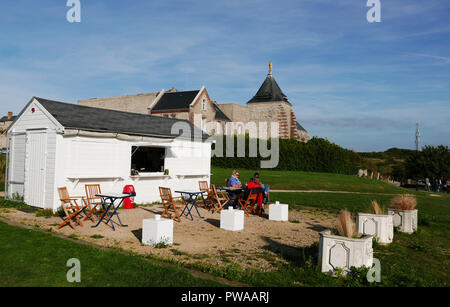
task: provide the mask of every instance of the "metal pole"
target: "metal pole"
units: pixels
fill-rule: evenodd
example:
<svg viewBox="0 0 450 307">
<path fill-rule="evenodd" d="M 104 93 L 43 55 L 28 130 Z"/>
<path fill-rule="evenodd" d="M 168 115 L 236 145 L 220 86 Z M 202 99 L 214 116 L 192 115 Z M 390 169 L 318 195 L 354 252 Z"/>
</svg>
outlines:
<svg viewBox="0 0 450 307">
<path fill-rule="evenodd" d="M 416 126 L 416 142 L 415 140 L 416 147 L 416 151 L 419 151 L 420 149 L 420 134 L 419 123 L 417 123 Z"/>
</svg>

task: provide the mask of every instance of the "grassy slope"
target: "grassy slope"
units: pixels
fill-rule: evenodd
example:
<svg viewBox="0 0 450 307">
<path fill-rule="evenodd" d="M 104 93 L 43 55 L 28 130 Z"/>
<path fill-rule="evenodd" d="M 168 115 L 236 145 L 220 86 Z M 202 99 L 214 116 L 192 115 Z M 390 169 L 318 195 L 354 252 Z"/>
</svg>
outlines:
<svg viewBox="0 0 450 307">
<path fill-rule="evenodd" d="M 33 231 L 11 226 L 0 222 L 0 286 L 220 286 L 221 284 L 212 281 L 195 278 L 185 270 L 180 268 L 162 266 L 150 263 L 137 256 L 124 255 L 114 251 L 105 251 L 92 247 L 55 237 L 49 234 Z M 66 265 L 69 258 L 78 258 L 81 263 L 81 284 L 67 283 L 66 274 L 69 269 Z"/>
<path fill-rule="evenodd" d="M 324 173 L 296 172 L 284 171 L 259 170 L 259 172 L 263 183 L 270 185 L 271 189 L 282 190 L 318 190 L 341 191 L 376 193 L 387 193 L 389 194 L 404 193 L 406 190 L 384 182 L 364 178 L 360 178 L 356 176 Z M 225 183 L 225 179 L 230 177 L 233 169 L 212 168 L 212 175 L 211 182 L 217 186 L 223 186 Z M 240 180 L 245 183 L 252 177 L 255 171 L 251 170 L 240 170 Z"/>
<path fill-rule="evenodd" d="M 373 194 L 311 193 L 271 193 L 271 201 L 278 200 L 283 203 L 288 203 L 293 208 L 299 209 L 303 206 L 331 209 L 337 211 L 345 208 L 353 212 L 369 212 L 370 201 L 376 199 L 382 206 L 386 207 L 395 195 L 381 195 L 376 193 L 412 193 L 416 195 L 419 212 L 419 231 L 412 235 L 395 232 L 394 241 L 389 247 L 374 245 L 374 257 L 380 259 L 382 270 L 382 283 L 373 286 L 450 286 L 450 262 L 448 258 L 450 250 L 450 196 L 432 197 L 425 193 L 403 189 L 383 183 L 350 176 L 330 174 L 294 172 L 263 171 L 259 172 L 265 183 L 269 184 L 274 189 L 337 190 L 361 192 L 367 192 Z M 289 261 L 289 265 L 280 267 L 278 271 L 267 273 L 235 270 L 233 273 L 240 281 L 259 286 L 291 286 L 295 285 L 320 286 L 352 286 L 369 285 L 362 274 L 348 278 L 331 278 L 319 272 L 315 266 L 317 259 L 317 245 L 304 248 L 296 248 L 284 246 L 284 250 L 292 250 L 293 254 L 267 247 L 279 256 Z M 230 174 L 232 170 L 213 169 L 212 183 L 223 185 L 222 180 Z M 239 170 L 244 179 L 252 177 L 253 171 Z M 224 277 L 232 274 L 219 272 Z"/>
<path fill-rule="evenodd" d="M 303 248 L 285 246 L 274 240 L 265 248 L 288 261 L 289 265 L 280 265 L 278 270 L 274 272 L 243 271 L 236 267 L 214 272 L 221 276 L 234 278 L 242 282 L 256 286 L 446 286 L 450 286 L 450 262 L 448 258 L 450 250 L 450 196 L 443 196 L 439 198 L 427 196 L 417 196 L 419 212 L 419 228 L 417 233 L 410 235 L 396 232 L 394 236 L 394 242 L 388 246 L 380 246 L 374 243 L 374 257 L 380 260 L 381 266 L 381 283 L 369 284 L 366 279 L 364 269 L 360 274 L 351 275 L 347 278 L 332 278 L 320 272 L 317 267 L 317 256 L 318 244 Z M 305 193 L 296 193 L 300 204 L 314 205 L 313 201 L 319 199 L 319 207 L 332 207 L 336 209 L 346 207 L 353 211 L 368 211 L 368 206 L 362 202 L 372 198 L 361 195 Z M 373 195 L 374 198 L 380 201 L 387 202 L 391 196 Z M 279 193 L 283 195 L 290 193 Z"/>
</svg>

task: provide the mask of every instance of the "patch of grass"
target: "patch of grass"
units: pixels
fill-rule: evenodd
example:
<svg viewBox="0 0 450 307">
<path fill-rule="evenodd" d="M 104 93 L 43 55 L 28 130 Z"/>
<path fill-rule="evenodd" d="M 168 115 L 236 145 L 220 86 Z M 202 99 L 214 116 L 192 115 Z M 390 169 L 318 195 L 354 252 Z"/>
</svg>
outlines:
<svg viewBox="0 0 450 307">
<path fill-rule="evenodd" d="M 53 211 L 50 209 L 42 209 L 38 210 L 35 214 L 36 217 L 40 217 L 42 216 L 48 219 L 49 218 L 53 217 L 54 215 Z"/>
<path fill-rule="evenodd" d="M 90 287 L 126 287 L 130 286 L 137 287 L 169 287 L 173 286 L 198 287 L 224 286 L 223 284 L 213 281 L 194 277 L 183 268 L 164 266 L 151 263 L 136 255 L 125 255 L 116 251 L 107 251 L 56 237 L 50 234 L 25 229 L 8 225 L 0 222 L 0 271 L 2 275 L 0 286 L 4 287 L 19 286 L 64 286 L 75 287 L 79 286 Z M 73 257 L 80 260 L 82 267 L 81 283 L 69 283 L 66 278 L 67 270 L 66 262 Z"/>
<path fill-rule="evenodd" d="M 385 182 L 356 176 L 327 173 L 301 172 L 295 171 L 284 171 L 262 170 L 257 170 L 260 174 L 261 179 L 263 183 L 270 186 L 271 190 L 318 190 L 341 191 L 357 192 L 380 193 L 403 194 L 409 191 L 403 188 L 398 187 Z M 224 186 L 226 178 L 230 178 L 233 169 L 212 168 L 212 173 L 211 182 L 217 186 Z M 255 170 L 249 170 L 239 169 L 241 181 L 244 183 L 254 176 Z"/>
<path fill-rule="evenodd" d="M 339 211 L 343 209 L 346 209 L 352 212 L 369 212 L 370 205 L 372 200 L 377 200 L 378 203 L 387 207 L 388 203 L 396 196 L 394 195 L 364 194 L 338 193 L 321 193 L 317 192 L 307 193 L 278 193 L 272 192 L 270 196 L 272 200 L 276 200 L 288 204 L 294 208 L 299 206 L 310 207 L 315 207 L 325 209 L 331 209 L 335 211 Z M 322 215 L 323 213 L 316 213 L 313 215 Z"/>
<path fill-rule="evenodd" d="M 104 238 L 104 236 L 97 234 L 90 236 L 91 238 L 96 239 L 100 239 Z"/>
<path fill-rule="evenodd" d="M 68 237 L 75 240 L 78 240 L 78 236 L 75 234 L 70 234 Z"/>
<path fill-rule="evenodd" d="M 191 256 L 187 253 L 182 251 L 180 251 L 176 249 L 170 249 L 170 250 L 174 255 L 179 256 Z"/>
<path fill-rule="evenodd" d="M 21 201 L 6 200 L 4 197 L 0 197 L 0 208 L 5 208 L 24 209 L 34 209 L 34 208 L 26 204 Z"/>
<path fill-rule="evenodd" d="M 289 220 L 289 222 L 298 224 L 299 223 L 301 222 L 297 220 Z"/>
<path fill-rule="evenodd" d="M 168 247 L 168 244 L 165 242 L 159 242 L 153 246 L 158 249 L 163 249 Z"/>
</svg>

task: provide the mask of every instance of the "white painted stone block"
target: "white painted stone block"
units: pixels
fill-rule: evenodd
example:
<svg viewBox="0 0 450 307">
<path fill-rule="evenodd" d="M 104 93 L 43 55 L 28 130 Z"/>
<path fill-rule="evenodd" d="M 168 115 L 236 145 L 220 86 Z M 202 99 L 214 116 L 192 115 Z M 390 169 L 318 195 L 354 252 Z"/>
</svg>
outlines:
<svg viewBox="0 0 450 307">
<path fill-rule="evenodd" d="M 277 202 L 274 204 L 269 205 L 269 220 L 280 221 L 288 221 L 288 212 L 289 206 L 286 204 L 281 204 Z"/>
<path fill-rule="evenodd" d="M 394 229 L 392 215 L 381 215 L 362 213 L 358 213 L 356 220 L 358 228 L 358 233 L 362 235 L 371 235 L 377 238 L 378 242 L 382 244 L 388 244 L 392 243 L 394 233 Z"/>
<path fill-rule="evenodd" d="M 341 268 L 346 272 L 353 266 L 357 268 L 364 266 L 369 267 L 373 266 L 373 261 L 372 236 L 364 236 L 361 238 L 350 238 L 333 235 L 330 230 L 325 230 L 320 233 L 319 246 L 319 263 L 322 272 L 333 273 L 336 269 Z"/>
<path fill-rule="evenodd" d="M 417 230 L 418 216 L 418 211 L 417 209 L 413 210 L 400 210 L 389 208 L 388 207 L 387 212 L 387 213 L 393 217 L 393 223 L 394 227 L 398 227 L 398 230 L 402 232 L 408 233 L 412 233 Z"/>
<path fill-rule="evenodd" d="M 244 228 L 244 211 L 242 210 L 235 210 L 231 207 L 230 207 L 226 210 L 222 210 L 221 213 L 220 224 L 220 228 L 231 231 L 236 231 L 243 230 Z"/>
<path fill-rule="evenodd" d="M 155 215 L 155 218 L 151 219 L 147 219 L 143 220 L 142 237 L 142 243 L 149 245 L 155 245 L 159 243 L 165 243 L 169 245 L 173 244 L 173 220 L 169 219 L 161 218 L 160 215 Z"/>
</svg>

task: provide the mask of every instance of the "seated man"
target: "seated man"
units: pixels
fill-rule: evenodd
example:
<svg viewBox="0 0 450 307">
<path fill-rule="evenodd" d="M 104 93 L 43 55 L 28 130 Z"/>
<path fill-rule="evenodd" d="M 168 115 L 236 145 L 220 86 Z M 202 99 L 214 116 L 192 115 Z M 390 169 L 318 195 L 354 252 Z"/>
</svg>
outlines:
<svg viewBox="0 0 450 307">
<path fill-rule="evenodd" d="M 260 187 L 264 189 L 264 197 L 263 202 L 264 204 L 268 202 L 269 200 L 269 193 L 270 187 L 261 183 Z M 254 176 L 254 180 L 256 180 L 256 179 L 260 181 L 260 177 L 259 173 L 255 173 Z"/>
<path fill-rule="evenodd" d="M 253 189 L 254 193 L 258 193 L 257 199 L 256 204 L 257 202 L 258 211 L 258 213 L 260 216 L 263 211 L 264 213 L 263 205 L 263 201 L 264 197 L 262 191 L 264 191 L 262 188 L 262 186 L 259 177 L 255 177 L 252 182 L 249 183 L 247 187 L 249 190 Z"/>
</svg>

